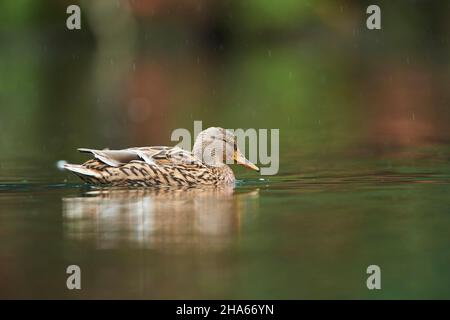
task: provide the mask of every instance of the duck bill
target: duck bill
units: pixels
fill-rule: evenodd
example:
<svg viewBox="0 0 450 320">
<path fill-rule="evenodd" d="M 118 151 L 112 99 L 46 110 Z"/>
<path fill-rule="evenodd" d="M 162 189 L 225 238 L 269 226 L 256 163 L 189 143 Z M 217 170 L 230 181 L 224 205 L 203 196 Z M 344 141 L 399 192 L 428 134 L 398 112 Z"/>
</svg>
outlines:
<svg viewBox="0 0 450 320">
<path fill-rule="evenodd" d="M 244 166 L 248 168 L 253 170 L 260 171 L 260 169 L 254 164 L 248 160 L 240 153 L 235 153 L 235 159 L 236 163 Z"/>
</svg>

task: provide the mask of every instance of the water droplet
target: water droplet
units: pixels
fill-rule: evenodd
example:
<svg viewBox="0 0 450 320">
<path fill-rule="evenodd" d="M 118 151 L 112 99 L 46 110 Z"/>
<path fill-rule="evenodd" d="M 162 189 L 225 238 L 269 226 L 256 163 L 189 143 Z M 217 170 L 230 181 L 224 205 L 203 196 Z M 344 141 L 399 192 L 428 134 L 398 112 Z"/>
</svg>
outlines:
<svg viewBox="0 0 450 320">
<path fill-rule="evenodd" d="M 60 160 L 56 162 L 56 166 L 59 170 L 63 170 L 64 169 L 64 165 L 67 164 L 67 161 L 64 160 Z"/>
</svg>

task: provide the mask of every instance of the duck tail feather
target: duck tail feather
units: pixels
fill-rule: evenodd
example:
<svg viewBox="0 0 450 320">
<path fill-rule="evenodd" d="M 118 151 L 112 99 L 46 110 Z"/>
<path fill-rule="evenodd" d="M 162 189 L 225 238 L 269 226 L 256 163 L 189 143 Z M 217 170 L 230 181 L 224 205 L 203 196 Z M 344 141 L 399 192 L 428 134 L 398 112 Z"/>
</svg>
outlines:
<svg viewBox="0 0 450 320">
<path fill-rule="evenodd" d="M 83 165 L 68 164 L 64 164 L 64 168 L 78 175 L 79 176 L 87 176 L 96 178 L 100 178 L 100 174 L 96 170 L 87 168 L 82 166 Z"/>
</svg>

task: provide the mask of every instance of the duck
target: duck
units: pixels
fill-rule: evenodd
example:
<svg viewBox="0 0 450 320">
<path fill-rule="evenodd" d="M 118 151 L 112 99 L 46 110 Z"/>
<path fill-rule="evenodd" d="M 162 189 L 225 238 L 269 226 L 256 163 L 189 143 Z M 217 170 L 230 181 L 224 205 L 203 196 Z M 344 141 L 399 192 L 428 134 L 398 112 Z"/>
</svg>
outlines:
<svg viewBox="0 0 450 320">
<path fill-rule="evenodd" d="M 191 152 L 176 146 L 171 147 L 167 146 L 134 147 L 125 149 L 115 150 L 106 149 L 102 150 L 83 148 L 78 148 L 79 152 L 91 154 L 93 158 L 79 165 L 66 163 L 63 167 L 77 176 L 88 184 L 98 186 L 131 187 L 146 187 L 169 186 L 181 187 L 204 186 L 219 186 L 235 184 L 235 176 L 228 164 L 234 163 L 259 172 L 258 167 L 247 159 L 239 149 L 237 145 L 237 138 L 231 131 L 218 127 L 211 127 L 200 132 L 196 139 Z"/>
</svg>

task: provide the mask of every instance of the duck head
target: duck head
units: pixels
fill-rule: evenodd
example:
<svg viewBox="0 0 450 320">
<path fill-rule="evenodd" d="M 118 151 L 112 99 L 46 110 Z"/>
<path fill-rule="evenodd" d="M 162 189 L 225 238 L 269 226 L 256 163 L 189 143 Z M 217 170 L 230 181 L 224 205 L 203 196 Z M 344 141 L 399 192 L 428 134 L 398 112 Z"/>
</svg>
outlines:
<svg viewBox="0 0 450 320">
<path fill-rule="evenodd" d="M 194 156 L 206 164 L 215 167 L 219 167 L 233 163 L 239 164 L 253 170 L 259 171 L 259 168 L 254 164 L 245 158 L 245 157 L 239 149 L 237 145 L 237 140 L 235 135 L 231 131 L 218 127 L 211 127 L 199 133 L 193 148 L 193 152 Z"/>
</svg>

